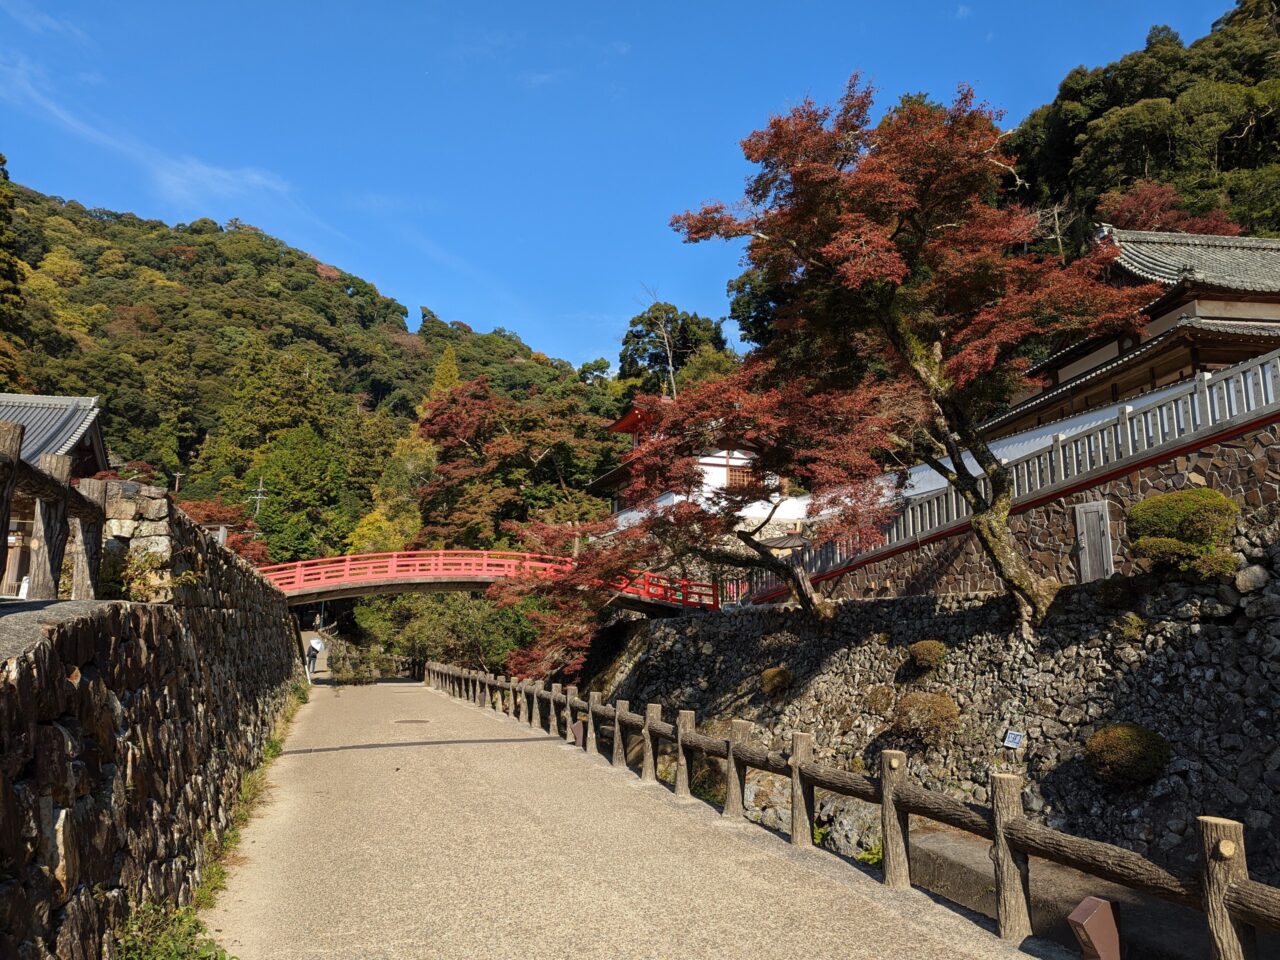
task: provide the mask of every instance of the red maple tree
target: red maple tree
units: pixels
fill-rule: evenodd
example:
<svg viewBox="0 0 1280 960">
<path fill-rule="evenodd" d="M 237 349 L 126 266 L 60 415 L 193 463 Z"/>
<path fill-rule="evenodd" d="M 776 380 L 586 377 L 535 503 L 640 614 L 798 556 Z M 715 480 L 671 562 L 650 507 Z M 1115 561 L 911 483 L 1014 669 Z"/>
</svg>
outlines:
<svg viewBox="0 0 1280 960">
<path fill-rule="evenodd" d="M 1151 181 L 1139 181 L 1127 190 L 1109 191 L 1100 198 L 1096 213 L 1099 219 L 1122 229 L 1161 231 L 1232 236 L 1240 235 L 1243 229 L 1238 223 L 1234 222 L 1226 211 L 1216 208 L 1198 216 L 1188 212 L 1182 197 L 1172 185 Z"/>
<path fill-rule="evenodd" d="M 1057 344 L 1141 327 L 1140 308 L 1155 292 L 1149 287 L 1120 287 L 1106 282 L 1115 250 L 1101 245 L 1068 264 L 1037 252 L 1037 216 L 1017 202 L 1018 182 L 997 114 L 963 87 L 949 106 L 907 96 L 872 122 L 873 91 L 855 76 L 834 108 L 805 102 L 743 140 L 744 156 L 758 168 L 736 210 L 716 202 L 672 218 L 687 240 L 746 239 L 746 259 L 770 294 L 771 315 L 756 355 L 769 363 L 769 376 L 818 397 L 866 396 L 868 411 L 885 402 L 900 404 L 912 419 L 888 433 L 872 430 L 869 441 L 886 468 L 926 463 L 949 482 L 972 510 L 971 527 L 997 571 L 1034 617 L 1043 617 L 1057 587 L 1034 573 L 1013 541 L 1007 525 L 1013 496 L 1012 476 L 987 445 L 981 425 L 1034 380 L 1027 372 L 1034 357 Z M 869 445 L 856 430 L 851 435 L 830 430 L 829 443 Z M 810 410 L 798 407 L 795 428 L 815 429 L 800 421 Z"/>
<path fill-rule="evenodd" d="M 225 525 L 228 529 L 226 547 L 256 566 L 262 566 L 270 562 L 268 549 L 265 541 L 258 539 L 256 523 L 243 505 L 226 502 L 219 497 L 208 500 L 191 499 L 179 502 L 180 508 L 193 520 L 200 524 Z"/>
</svg>

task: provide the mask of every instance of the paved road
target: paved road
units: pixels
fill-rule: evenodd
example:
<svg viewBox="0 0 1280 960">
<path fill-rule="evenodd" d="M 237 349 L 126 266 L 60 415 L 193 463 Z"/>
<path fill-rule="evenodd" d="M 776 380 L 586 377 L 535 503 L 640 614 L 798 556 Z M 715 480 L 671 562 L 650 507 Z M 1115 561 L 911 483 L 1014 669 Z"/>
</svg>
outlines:
<svg viewBox="0 0 1280 960">
<path fill-rule="evenodd" d="M 796 850 L 757 826 L 724 824 L 709 806 L 685 800 L 528 728 L 405 681 L 357 688 L 317 686 L 271 772 L 272 792 L 263 813 L 248 826 L 227 890 L 205 918 L 224 946 L 243 960 L 479 958 L 570 958 L 574 960 L 731 957 L 953 960 L 1023 956 L 974 923 L 916 892 L 892 893 L 861 872 L 820 850 Z"/>
</svg>

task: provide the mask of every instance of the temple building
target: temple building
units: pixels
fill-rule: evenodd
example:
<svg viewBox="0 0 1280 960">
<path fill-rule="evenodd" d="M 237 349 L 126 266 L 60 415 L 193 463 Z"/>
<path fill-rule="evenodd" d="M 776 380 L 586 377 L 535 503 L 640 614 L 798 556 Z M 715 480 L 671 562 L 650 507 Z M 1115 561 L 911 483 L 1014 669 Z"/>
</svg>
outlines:
<svg viewBox="0 0 1280 960">
<path fill-rule="evenodd" d="M 1103 226 L 1103 242 L 1114 242 L 1119 252 L 1115 264 L 1118 282 L 1160 283 L 1166 291 L 1144 309 L 1149 320 L 1140 335 L 1090 339 L 1069 345 L 1039 362 L 1031 372 L 1047 379 L 1047 385 L 1016 398 L 1010 410 L 987 424 L 992 436 L 1003 436 L 1135 398 L 1202 373 L 1225 368 L 1280 347 L 1280 239 L 1216 236 L 1124 230 Z"/>
<path fill-rule="evenodd" d="M 72 456 L 71 480 L 93 476 L 108 469 L 108 457 L 99 420 L 100 409 L 97 397 L 73 397 L 0 394 L 0 421 L 19 423 L 25 428 L 21 454 L 24 461 L 38 466 L 42 454 L 59 454 Z M 13 498 L 7 544 L 8 554 L 0 595 L 12 597 L 21 595 L 23 578 L 28 574 L 30 559 L 29 545 L 35 513 L 35 500 L 18 492 Z"/>
</svg>

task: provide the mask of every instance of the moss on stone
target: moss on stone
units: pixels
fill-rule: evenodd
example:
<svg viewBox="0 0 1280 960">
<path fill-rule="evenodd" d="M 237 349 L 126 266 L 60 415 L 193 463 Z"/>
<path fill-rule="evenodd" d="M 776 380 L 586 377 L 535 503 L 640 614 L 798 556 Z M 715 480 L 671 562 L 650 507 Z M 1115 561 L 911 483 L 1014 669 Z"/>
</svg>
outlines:
<svg viewBox="0 0 1280 960">
<path fill-rule="evenodd" d="M 896 730 L 916 737 L 925 743 L 931 745 L 939 743 L 958 728 L 960 715 L 958 706 L 952 697 L 944 693 L 934 693 L 915 691 L 903 696 L 896 705 L 893 716 L 893 726 Z"/>
<path fill-rule="evenodd" d="M 907 649 L 911 660 L 916 667 L 926 671 L 935 669 L 944 663 L 948 652 L 946 645 L 940 641 L 929 639 L 915 642 L 909 645 Z"/>
<path fill-rule="evenodd" d="M 1157 565 L 1209 577 L 1224 575 L 1235 570 L 1235 558 L 1228 548 L 1239 510 L 1236 504 L 1219 491 L 1206 488 L 1197 488 L 1149 496 L 1129 510 L 1128 527 L 1135 555 L 1150 560 Z"/>
<path fill-rule="evenodd" d="M 1157 779 L 1167 766 L 1170 756 L 1170 746 L 1163 736 L 1139 724 L 1125 722 L 1103 727 L 1090 736 L 1085 745 L 1085 760 L 1099 780 L 1115 786 L 1128 787 L 1144 785 Z"/>
<path fill-rule="evenodd" d="M 761 674 L 760 679 L 761 690 L 766 696 L 775 697 L 788 690 L 792 686 L 794 679 L 791 673 L 786 667 L 779 666 L 765 669 Z"/>
<path fill-rule="evenodd" d="M 867 693 L 866 702 L 867 708 L 872 712 L 881 716 L 889 716 L 894 706 L 895 696 L 893 688 L 887 685 L 877 685 L 870 688 Z"/>
</svg>

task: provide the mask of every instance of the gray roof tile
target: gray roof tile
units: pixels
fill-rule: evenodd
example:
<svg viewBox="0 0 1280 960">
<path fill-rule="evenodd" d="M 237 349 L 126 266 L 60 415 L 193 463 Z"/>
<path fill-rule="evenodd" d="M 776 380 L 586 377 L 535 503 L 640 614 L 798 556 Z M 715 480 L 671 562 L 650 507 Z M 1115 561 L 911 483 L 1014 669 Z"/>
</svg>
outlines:
<svg viewBox="0 0 1280 960">
<path fill-rule="evenodd" d="M 1104 224 L 1103 229 L 1119 246 L 1118 264 L 1137 277 L 1171 286 L 1183 279 L 1213 287 L 1236 291 L 1273 293 L 1280 292 L 1280 239 L 1199 235 L 1165 232 L 1121 230 Z"/>
<path fill-rule="evenodd" d="M 98 397 L 66 397 L 0 393 L 0 421 L 21 423 L 25 428 L 21 458 L 34 465 L 42 453 L 65 454 L 71 450 L 96 421 L 99 413 Z"/>
</svg>

